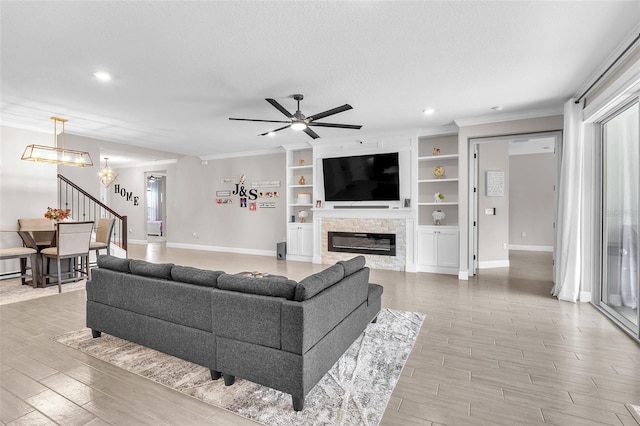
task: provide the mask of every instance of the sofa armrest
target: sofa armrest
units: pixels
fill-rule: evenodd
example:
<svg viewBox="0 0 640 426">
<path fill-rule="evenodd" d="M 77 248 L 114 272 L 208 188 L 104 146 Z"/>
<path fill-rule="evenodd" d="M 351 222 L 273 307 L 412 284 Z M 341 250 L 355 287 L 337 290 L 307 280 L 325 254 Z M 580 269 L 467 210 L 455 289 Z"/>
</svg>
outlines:
<svg viewBox="0 0 640 426">
<path fill-rule="evenodd" d="M 369 268 L 365 268 L 343 279 L 334 285 L 311 298 L 302 302 L 292 301 L 282 301 L 282 350 L 298 354 L 304 354 L 318 342 L 338 324 L 363 303 L 367 303 Z"/>
</svg>

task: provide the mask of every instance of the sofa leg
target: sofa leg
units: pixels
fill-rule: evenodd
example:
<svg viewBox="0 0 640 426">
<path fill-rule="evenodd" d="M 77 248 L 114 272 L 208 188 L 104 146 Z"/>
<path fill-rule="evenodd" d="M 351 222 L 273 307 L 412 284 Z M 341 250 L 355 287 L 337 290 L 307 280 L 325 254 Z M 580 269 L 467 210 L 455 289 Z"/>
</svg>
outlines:
<svg viewBox="0 0 640 426">
<path fill-rule="evenodd" d="M 225 373 L 224 375 L 223 373 L 224 378 L 225 386 L 230 386 L 234 384 L 235 380 L 235 376 L 231 375 Z"/>
<path fill-rule="evenodd" d="M 101 331 L 98 331 L 93 329 L 91 330 L 92 332 L 92 337 L 95 338 L 99 338 L 101 335 Z"/>
<path fill-rule="evenodd" d="M 302 411 L 304 407 L 304 397 L 298 397 L 292 396 L 292 399 L 294 411 Z"/>
<path fill-rule="evenodd" d="M 213 380 L 217 380 L 223 375 L 220 372 L 210 369 L 210 373 L 212 381 Z"/>
</svg>

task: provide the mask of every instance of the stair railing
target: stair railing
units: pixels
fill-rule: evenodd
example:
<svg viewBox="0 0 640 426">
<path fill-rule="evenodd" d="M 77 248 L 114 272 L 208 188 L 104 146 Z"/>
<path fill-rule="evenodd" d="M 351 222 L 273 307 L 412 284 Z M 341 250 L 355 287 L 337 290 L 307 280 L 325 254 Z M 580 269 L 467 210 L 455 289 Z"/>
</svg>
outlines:
<svg viewBox="0 0 640 426">
<path fill-rule="evenodd" d="M 97 224 L 100 218 L 111 218 L 115 219 L 113 232 L 111 238 L 111 244 L 114 244 L 127 251 L 127 217 L 119 214 L 68 179 L 62 175 L 58 173 L 58 204 L 59 208 L 71 209 L 71 216 L 78 221 L 92 221 Z"/>
</svg>

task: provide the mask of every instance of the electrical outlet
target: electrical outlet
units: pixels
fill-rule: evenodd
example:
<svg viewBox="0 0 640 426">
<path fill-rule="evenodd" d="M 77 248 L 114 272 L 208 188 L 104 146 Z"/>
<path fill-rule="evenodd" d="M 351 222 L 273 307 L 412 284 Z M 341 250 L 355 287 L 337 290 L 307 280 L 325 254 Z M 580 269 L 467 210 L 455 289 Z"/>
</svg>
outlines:
<svg viewBox="0 0 640 426">
<path fill-rule="evenodd" d="M 508 245 L 507 243 L 503 243 L 503 249 L 506 250 L 508 249 Z"/>
<path fill-rule="evenodd" d="M 198 238 L 198 236 L 197 232 L 193 232 L 192 235 L 194 238 Z"/>
<path fill-rule="evenodd" d="M 527 233 L 523 231 L 522 233 L 521 231 L 521 236 L 523 237 L 527 237 Z"/>
</svg>

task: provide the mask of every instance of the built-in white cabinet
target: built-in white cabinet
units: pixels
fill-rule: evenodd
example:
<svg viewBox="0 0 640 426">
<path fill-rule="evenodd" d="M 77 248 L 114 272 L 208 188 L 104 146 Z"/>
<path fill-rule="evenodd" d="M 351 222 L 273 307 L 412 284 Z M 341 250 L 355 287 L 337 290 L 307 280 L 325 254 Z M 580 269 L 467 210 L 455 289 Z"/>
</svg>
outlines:
<svg viewBox="0 0 640 426">
<path fill-rule="evenodd" d="M 294 260 L 309 260 L 313 255 L 313 225 L 310 223 L 289 223 L 287 226 L 287 258 Z"/>
<path fill-rule="evenodd" d="M 417 252 L 418 270 L 422 272 L 428 272 L 454 274 L 458 275 L 459 232 L 458 227 L 448 226 L 422 226 L 418 228 L 417 242 L 418 248 Z"/>
<path fill-rule="evenodd" d="M 294 260 L 311 261 L 313 254 L 313 186 L 314 176 L 313 151 L 309 144 L 299 144 L 285 147 L 287 168 L 286 183 L 286 191 L 287 253 L 287 258 Z"/>
<path fill-rule="evenodd" d="M 416 258 L 418 271 L 427 272 L 452 274 L 457 275 L 459 264 L 458 193 L 459 171 L 458 138 L 455 134 L 420 138 L 418 144 L 418 156 L 417 160 L 418 174 L 417 186 L 418 196 L 418 222 Z"/>
</svg>

